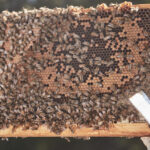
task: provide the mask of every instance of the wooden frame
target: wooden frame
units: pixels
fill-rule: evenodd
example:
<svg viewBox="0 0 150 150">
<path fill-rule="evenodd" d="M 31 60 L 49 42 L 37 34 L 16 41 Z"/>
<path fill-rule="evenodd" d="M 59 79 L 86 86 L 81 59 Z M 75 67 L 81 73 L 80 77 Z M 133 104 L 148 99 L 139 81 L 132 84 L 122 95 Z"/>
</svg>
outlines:
<svg viewBox="0 0 150 150">
<path fill-rule="evenodd" d="M 94 129 L 90 128 L 83 127 L 79 129 L 76 129 L 75 133 L 72 133 L 68 128 L 59 135 L 56 134 L 50 131 L 46 126 L 42 126 L 37 130 L 22 130 L 22 128 L 21 127 L 17 128 L 13 133 L 12 131 L 12 127 L 7 128 L 2 130 L 0 130 L 0 137 L 137 137 L 146 136 L 150 136 L 150 129 L 146 123 L 120 123 L 112 125 L 109 129 L 92 130 Z"/>
<path fill-rule="evenodd" d="M 150 136 L 150 129 L 146 123 L 117 123 L 119 124 L 114 124 L 108 129 L 93 130 L 92 128 L 88 128 L 84 127 L 81 128 L 76 130 L 75 133 L 72 133 L 68 128 L 59 135 L 55 134 L 49 130 L 46 126 L 42 126 L 37 130 L 22 130 L 22 127 L 17 128 L 13 133 L 12 131 L 12 127 L 7 128 L 3 129 L 0 130 L 0 137 L 121 137 L 125 136 L 130 137 Z M 141 8 L 150 8 L 150 4 L 137 4 L 139 5 L 132 5 Z"/>
</svg>

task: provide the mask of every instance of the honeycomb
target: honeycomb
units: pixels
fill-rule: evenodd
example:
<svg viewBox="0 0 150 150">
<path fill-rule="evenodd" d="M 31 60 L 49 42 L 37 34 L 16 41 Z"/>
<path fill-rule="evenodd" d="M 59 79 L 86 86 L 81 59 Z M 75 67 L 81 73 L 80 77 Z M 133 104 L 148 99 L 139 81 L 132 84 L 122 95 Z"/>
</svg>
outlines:
<svg viewBox="0 0 150 150">
<path fill-rule="evenodd" d="M 59 134 L 68 127 L 73 133 L 75 129 L 82 126 L 91 127 L 94 129 L 109 128 L 109 124 L 121 122 L 140 122 L 144 120 L 131 104 L 128 100 L 129 97 L 142 90 L 150 97 L 150 16 L 150 8 L 141 8 L 137 6 L 133 6 L 129 1 L 124 3 L 111 5 L 108 7 L 104 4 L 99 5 L 95 8 L 91 7 L 87 9 L 80 7 L 69 6 L 68 8 L 57 8 L 53 9 L 43 8 L 32 10 L 25 10 L 18 12 L 11 12 L 5 11 L 0 14 L 0 107 L 0 128 L 2 129 L 12 125 L 14 132 L 17 127 L 22 126 L 24 130 L 30 129 L 37 130 L 39 126 L 46 125 L 52 131 Z"/>
</svg>

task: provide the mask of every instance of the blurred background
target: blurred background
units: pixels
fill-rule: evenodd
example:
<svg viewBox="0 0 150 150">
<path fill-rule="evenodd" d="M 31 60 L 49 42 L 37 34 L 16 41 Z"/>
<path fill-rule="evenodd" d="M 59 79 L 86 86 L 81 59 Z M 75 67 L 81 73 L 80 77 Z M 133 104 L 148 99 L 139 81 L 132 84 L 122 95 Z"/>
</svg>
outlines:
<svg viewBox="0 0 150 150">
<path fill-rule="evenodd" d="M 139 138 L 130 138 L 132 139 L 124 138 L 91 138 L 90 140 L 74 139 L 71 138 L 69 143 L 66 139 L 58 138 L 23 138 L 25 139 L 19 138 L 9 138 L 9 140 L 8 141 L 4 140 L 0 140 L 0 150 L 56 150 L 60 149 L 69 150 L 85 150 L 83 149 L 90 150 L 146 150 L 146 148 Z M 120 3 L 124 1 L 122 0 L 0 0 L 0 12 L 4 10 L 15 11 L 23 10 L 21 9 L 24 8 L 30 9 L 43 7 L 45 6 L 49 8 L 62 7 L 67 7 L 68 5 L 81 6 L 88 7 L 92 6 L 94 7 L 98 4 L 104 3 L 108 4 L 113 3 Z M 135 0 L 131 2 L 134 4 L 146 3 L 150 3 L 150 0 Z"/>
</svg>

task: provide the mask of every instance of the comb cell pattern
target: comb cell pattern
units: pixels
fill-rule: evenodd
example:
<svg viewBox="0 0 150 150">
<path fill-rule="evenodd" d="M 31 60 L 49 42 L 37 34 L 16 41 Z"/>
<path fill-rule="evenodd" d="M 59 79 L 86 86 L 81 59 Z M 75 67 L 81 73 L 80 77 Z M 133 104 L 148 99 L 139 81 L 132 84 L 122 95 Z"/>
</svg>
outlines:
<svg viewBox="0 0 150 150">
<path fill-rule="evenodd" d="M 8 127 L 12 125 L 14 131 L 18 126 L 23 126 L 25 130 L 30 128 L 36 130 L 39 126 L 44 124 L 52 131 L 58 134 L 62 132 L 65 128 L 69 128 L 73 133 L 77 127 L 83 126 L 92 127 L 95 129 L 106 128 L 112 123 L 123 122 L 141 122 L 143 119 L 128 101 L 128 98 L 137 92 L 142 90 L 148 95 L 150 95 L 150 79 L 149 75 L 150 69 L 150 16 L 150 8 L 139 8 L 134 6 L 130 3 L 124 3 L 119 5 L 112 5 L 108 7 L 105 4 L 99 5 L 95 8 L 91 7 L 87 9 L 80 7 L 75 7 L 71 6 L 65 9 L 61 8 L 51 9 L 43 8 L 31 11 L 25 10 L 21 12 L 11 12 L 5 11 L 0 14 L 0 107 L 0 128 Z"/>
</svg>

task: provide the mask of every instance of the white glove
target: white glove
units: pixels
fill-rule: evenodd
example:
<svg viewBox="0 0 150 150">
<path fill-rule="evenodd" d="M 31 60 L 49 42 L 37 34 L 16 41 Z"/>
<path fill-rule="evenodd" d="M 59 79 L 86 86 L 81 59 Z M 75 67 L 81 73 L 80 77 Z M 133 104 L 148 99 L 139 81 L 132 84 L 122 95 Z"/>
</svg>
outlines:
<svg viewBox="0 0 150 150">
<path fill-rule="evenodd" d="M 147 147 L 147 150 L 150 150 L 150 137 L 141 137 L 141 139 L 146 147 Z"/>
</svg>

